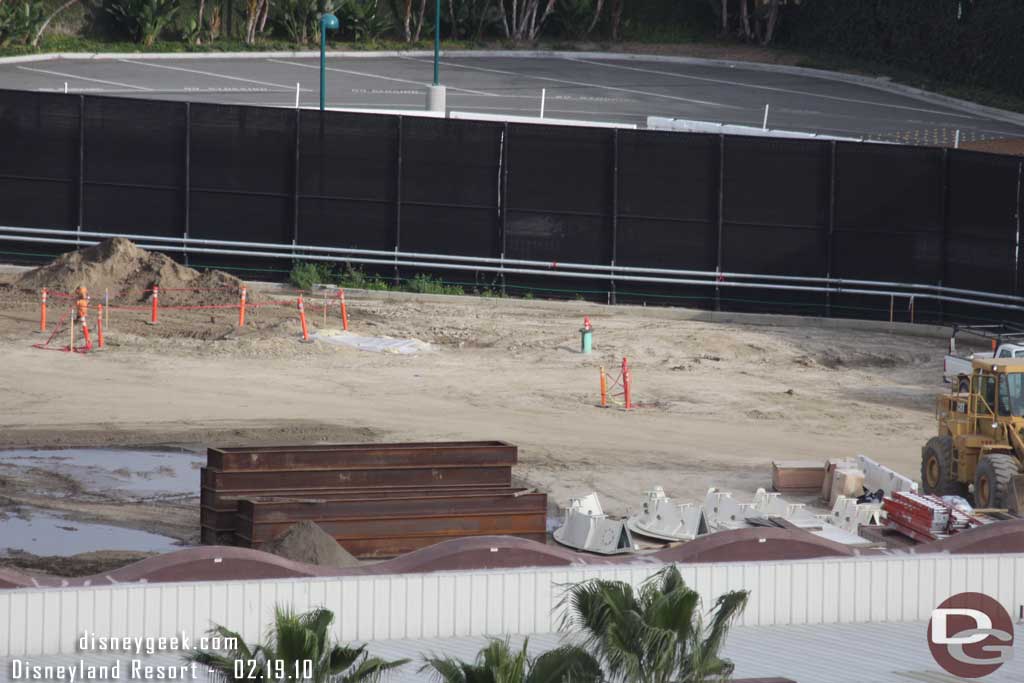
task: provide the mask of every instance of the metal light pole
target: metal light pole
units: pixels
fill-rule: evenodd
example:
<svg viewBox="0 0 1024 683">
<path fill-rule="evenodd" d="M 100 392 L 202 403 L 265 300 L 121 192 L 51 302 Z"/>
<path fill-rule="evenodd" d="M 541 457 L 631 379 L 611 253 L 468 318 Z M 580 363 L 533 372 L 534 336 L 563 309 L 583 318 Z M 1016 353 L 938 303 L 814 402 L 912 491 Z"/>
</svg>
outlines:
<svg viewBox="0 0 1024 683">
<path fill-rule="evenodd" d="M 320 49 L 320 109 L 322 112 L 325 108 L 326 70 L 325 63 L 326 41 L 326 30 L 337 30 L 339 27 L 339 22 L 337 18 L 334 14 L 326 13 L 321 16 L 320 23 L 321 34 Z"/>
<path fill-rule="evenodd" d="M 441 8 L 440 0 L 436 0 L 435 9 L 434 53 L 433 72 L 433 85 L 436 86 L 440 85 L 439 80 L 439 63 L 440 41 L 440 30 Z"/>
<path fill-rule="evenodd" d="M 427 111 L 446 112 L 446 91 L 445 87 L 440 85 L 439 76 L 440 41 L 441 5 L 440 0 L 435 0 L 434 56 L 433 67 L 433 84 L 428 88 L 427 99 Z"/>
</svg>

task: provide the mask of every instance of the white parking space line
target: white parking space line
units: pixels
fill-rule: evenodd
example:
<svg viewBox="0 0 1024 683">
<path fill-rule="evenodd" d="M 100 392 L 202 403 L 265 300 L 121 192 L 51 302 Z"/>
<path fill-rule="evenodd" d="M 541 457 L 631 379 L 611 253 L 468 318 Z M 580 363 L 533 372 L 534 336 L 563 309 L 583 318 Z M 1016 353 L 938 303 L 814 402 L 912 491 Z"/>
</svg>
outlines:
<svg viewBox="0 0 1024 683">
<path fill-rule="evenodd" d="M 171 66 L 164 64 L 157 64 L 130 59 L 119 59 L 118 61 L 124 63 L 150 67 L 196 74 L 212 77 L 266 86 L 290 91 L 294 91 L 294 84 L 289 85 L 285 84 L 273 83 L 223 74 L 182 67 Z"/>
<path fill-rule="evenodd" d="M 151 88 L 124 83 L 93 78 L 73 74 L 54 71 L 23 66 L 18 66 L 17 68 L 28 71 L 67 78 L 92 82 L 140 91 L 151 91 Z"/>
<path fill-rule="evenodd" d="M 926 113 L 945 115 L 969 119 L 974 117 L 968 114 L 928 109 L 911 106 L 857 99 L 790 89 L 715 78 L 697 76 L 673 72 L 620 65 L 580 58 L 569 57 L 571 61 L 609 68 L 661 75 L 722 85 L 726 85 L 823 99 L 848 103 L 860 104 Z"/>
<path fill-rule="evenodd" d="M 426 85 L 424 82 L 398 78 L 369 73 L 355 71 L 333 67 L 325 67 L 325 70 L 339 73 L 388 81 L 416 85 L 423 87 Z M 267 61 L 275 63 L 299 67 L 319 70 L 319 65 L 314 65 L 276 59 L 268 59 Z M 454 87 L 449 87 L 450 90 L 463 92 L 490 97 L 501 97 L 502 95 L 480 91 Z"/>
<path fill-rule="evenodd" d="M 580 87 L 586 87 L 670 100 L 702 105 L 734 109 L 744 109 L 744 107 L 682 97 L 645 91 L 592 83 L 573 81 L 518 72 L 474 66 L 450 62 L 441 62 L 448 67 L 479 71 L 562 84 Z M 427 63 L 432 63 L 432 60 L 406 57 L 402 57 L 402 59 Z"/>
</svg>

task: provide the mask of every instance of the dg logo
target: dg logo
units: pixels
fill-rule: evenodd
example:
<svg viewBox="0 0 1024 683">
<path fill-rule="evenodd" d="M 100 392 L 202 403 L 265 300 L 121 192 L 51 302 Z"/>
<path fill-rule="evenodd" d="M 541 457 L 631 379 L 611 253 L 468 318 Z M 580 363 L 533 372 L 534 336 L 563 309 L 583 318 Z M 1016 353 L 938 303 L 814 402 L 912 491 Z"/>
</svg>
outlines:
<svg viewBox="0 0 1024 683">
<path fill-rule="evenodd" d="M 969 592 L 955 595 L 946 600 L 933 611 L 928 630 L 928 640 L 931 653 L 938 664 L 950 674 L 963 678 L 975 679 L 990 675 L 1013 657 L 1014 631 L 1011 615 L 996 600 L 984 594 Z"/>
</svg>

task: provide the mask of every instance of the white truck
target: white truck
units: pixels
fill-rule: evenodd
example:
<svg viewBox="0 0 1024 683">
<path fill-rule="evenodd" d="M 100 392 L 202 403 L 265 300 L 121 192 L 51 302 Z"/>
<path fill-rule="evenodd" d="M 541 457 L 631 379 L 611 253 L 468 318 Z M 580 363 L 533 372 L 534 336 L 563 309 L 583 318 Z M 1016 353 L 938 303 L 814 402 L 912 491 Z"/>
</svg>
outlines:
<svg viewBox="0 0 1024 683">
<path fill-rule="evenodd" d="M 943 379 L 947 383 L 955 383 L 958 392 L 965 393 L 969 391 L 969 377 L 971 371 L 973 359 L 992 358 L 1024 358 L 1024 345 L 1013 343 L 999 343 L 999 337 L 992 337 L 994 351 L 988 352 L 978 352 L 963 354 L 958 354 L 956 348 L 956 328 L 954 328 L 954 335 L 950 338 L 949 347 L 949 352 L 944 359 Z"/>
</svg>

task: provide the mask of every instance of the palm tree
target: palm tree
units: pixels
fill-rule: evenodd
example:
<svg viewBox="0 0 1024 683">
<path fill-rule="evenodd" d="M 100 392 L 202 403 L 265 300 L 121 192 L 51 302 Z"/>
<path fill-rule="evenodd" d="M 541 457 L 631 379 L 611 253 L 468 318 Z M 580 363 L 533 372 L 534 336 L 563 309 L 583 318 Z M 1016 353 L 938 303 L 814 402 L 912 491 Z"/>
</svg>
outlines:
<svg viewBox="0 0 1024 683">
<path fill-rule="evenodd" d="M 562 627 L 583 631 L 582 646 L 595 656 L 613 681 L 632 683 L 699 683 L 726 679 L 734 669 L 733 663 L 721 657 L 720 652 L 731 624 L 747 605 L 749 591 L 734 591 L 721 595 L 716 601 L 707 626 L 702 615 L 699 594 L 686 586 L 676 566 L 669 566 L 651 577 L 636 592 L 628 583 L 595 579 L 572 586 L 561 604 L 568 607 Z"/>
<path fill-rule="evenodd" d="M 502 640 L 493 639 L 478 654 L 475 662 L 471 664 L 448 657 L 425 657 L 420 673 L 432 671 L 434 679 L 442 683 L 599 683 L 603 678 L 600 665 L 592 656 L 577 646 L 565 645 L 532 659 L 527 656 L 528 639 L 524 639 L 522 648 L 514 654 L 510 648 L 508 639 Z"/>
<path fill-rule="evenodd" d="M 288 609 L 276 607 L 273 627 L 268 634 L 266 643 L 249 647 L 238 633 L 216 624 L 209 633 L 235 643 L 235 648 L 226 652 L 197 651 L 189 654 L 185 658 L 215 671 L 225 680 L 273 682 L 300 680 L 315 683 L 375 683 L 381 680 L 388 671 L 408 663 L 407 659 L 388 662 L 379 658 L 367 656 L 365 646 L 349 647 L 333 643 L 328 630 L 335 617 L 331 611 L 321 608 L 299 615 Z M 238 661 L 243 663 L 239 670 Z"/>
</svg>

